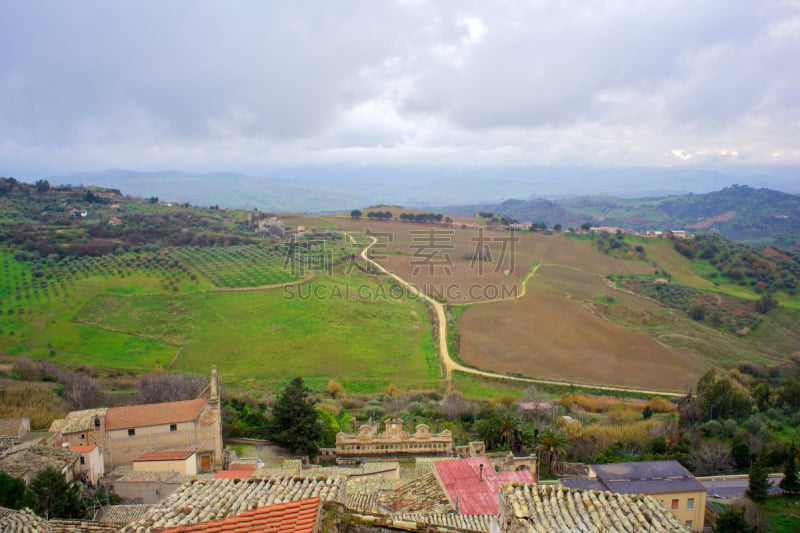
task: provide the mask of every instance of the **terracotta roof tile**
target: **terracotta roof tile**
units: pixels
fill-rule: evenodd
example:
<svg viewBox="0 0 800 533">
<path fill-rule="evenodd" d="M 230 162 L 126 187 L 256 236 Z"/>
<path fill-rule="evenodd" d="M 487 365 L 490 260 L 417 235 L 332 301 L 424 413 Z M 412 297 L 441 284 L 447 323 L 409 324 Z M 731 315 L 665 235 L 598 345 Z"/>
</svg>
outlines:
<svg viewBox="0 0 800 533">
<path fill-rule="evenodd" d="M 255 472 L 254 470 L 221 470 L 216 472 L 214 479 L 245 479 L 249 478 L 253 476 Z"/>
<path fill-rule="evenodd" d="M 582 491 L 553 486 L 511 483 L 503 487 L 502 503 L 507 519 L 515 521 L 521 530 L 550 531 L 603 531 L 609 533 L 619 533 L 633 531 L 645 531 L 679 533 L 688 533 L 678 520 L 661 504 L 649 496 L 621 494 L 592 490 Z"/>
<path fill-rule="evenodd" d="M 168 424 L 173 423 L 190 421 L 196 419 L 207 402 L 206 398 L 184 401 L 109 408 L 106 415 L 106 429 L 111 430 Z"/>
<path fill-rule="evenodd" d="M 346 490 L 346 479 L 340 476 L 335 478 L 312 478 L 296 476 L 287 477 L 263 478 L 253 477 L 241 480 L 219 479 L 202 479 L 189 481 L 158 505 L 146 516 L 122 529 L 127 532 L 149 531 L 223 519 L 267 506 L 318 497 L 324 502 L 333 501 L 343 503 Z"/>
<path fill-rule="evenodd" d="M 23 417 L 0 419 L 0 435 L 8 435 L 18 437 L 24 433 L 24 422 Z"/>
<path fill-rule="evenodd" d="M 174 461 L 185 460 L 195 453 L 191 451 L 176 451 L 174 452 L 148 452 L 134 460 L 134 462 L 153 461 Z"/>
<path fill-rule="evenodd" d="M 216 533 L 254 531 L 266 532 L 295 533 L 312 533 L 315 529 L 321 506 L 321 501 L 319 497 L 278 504 L 247 511 L 235 516 L 224 519 L 153 530 L 162 533 L 189 533 L 193 532 Z"/>
<path fill-rule="evenodd" d="M 136 505 L 126 504 L 124 505 L 111 505 L 102 507 L 97 513 L 95 517 L 95 521 L 123 525 L 133 522 L 141 518 L 149 512 L 155 505 Z"/>
<path fill-rule="evenodd" d="M 95 418 L 105 416 L 108 408 L 99 408 L 71 412 L 63 419 L 58 419 L 53 421 L 49 429 L 52 432 L 60 432 L 64 434 L 69 434 L 82 431 L 86 431 L 95 427 Z"/>
</svg>

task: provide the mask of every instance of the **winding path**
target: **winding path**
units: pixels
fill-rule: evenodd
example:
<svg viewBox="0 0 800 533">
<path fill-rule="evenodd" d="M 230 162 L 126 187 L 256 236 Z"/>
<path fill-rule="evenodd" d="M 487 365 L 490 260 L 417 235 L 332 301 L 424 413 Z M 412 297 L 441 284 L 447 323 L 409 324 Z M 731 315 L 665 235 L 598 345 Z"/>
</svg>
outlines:
<svg viewBox="0 0 800 533">
<path fill-rule="evenodd" d="M 369 251 L 378 239 L 370 236 L 371 241 L 361 252 L 360 257 L 380 272 L 390 277 L 414 294 L 430 303 L 436 314 L 438 326 L 439 351 L 445 370 L 445 377 L 448 383 L 448 390 L 452 385 L 452 372 L 455 371 L 492 378 L 537 384 L 545 384 L 565 386 L 575 386 L 615 392 L 626 392 L 675 397 L 682 397 L 686 393 L 667 391 L 607 386 L 555 380 L 519 377 L 481 370 L 463 365 L 451 358 L 447 342 L 447 322 L 444 307 L 441 303 L 421 291 L 411 283 L 400 277 L 369 257 Z M 524 279 L 520 297 L 524 296 L 527 283 L 542 265 L 538 263 Z"/>
</svg>

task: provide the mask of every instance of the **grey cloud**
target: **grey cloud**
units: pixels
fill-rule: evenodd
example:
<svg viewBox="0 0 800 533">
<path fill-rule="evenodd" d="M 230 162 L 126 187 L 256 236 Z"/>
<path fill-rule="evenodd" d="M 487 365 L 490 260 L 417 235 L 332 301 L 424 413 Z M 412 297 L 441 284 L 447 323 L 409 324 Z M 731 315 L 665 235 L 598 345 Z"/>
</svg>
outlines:
<svg viewBox="0 0 800 533">
<path fill-rule="evenodd" d="M 515 164 L 556 160 L 589 164 L 661 163 L 672 148 L 694 153 L 723 144 L 747 152 L 789 151 L 800 162 L 796 138 L 800 76 L 796 55 L 800 44 L 800 8 L 785 2 L 674 1 L 530 2 L 329 2 L 95 1 L 69 2 L 27 0 L 0 4 L 0 154 L 6 161 L 50 157 L 53 163 L 100 165 L 113 158 L 170 165 L 213 165 L 244 159 L 252 166 L 272 160 L 369 161 L 403 162 L 428 156 L 440 163 L 464 164 L 485 157 L 515 157 Z M 486 32 L 472 41 L 465 19 L 480 20 Z"/>
</svg>

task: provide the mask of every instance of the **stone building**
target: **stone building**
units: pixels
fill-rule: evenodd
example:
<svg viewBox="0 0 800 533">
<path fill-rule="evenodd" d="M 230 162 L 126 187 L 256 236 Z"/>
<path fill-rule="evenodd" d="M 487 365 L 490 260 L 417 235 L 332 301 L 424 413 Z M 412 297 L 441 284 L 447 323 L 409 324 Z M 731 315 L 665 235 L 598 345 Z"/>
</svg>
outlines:
<svg viewBox="0 0 800 533">
<path fill-rule="evenodd" d="M 428 426 L 424 424 L 416 425 L 415 433 L 411 434 L 403 430 L 403 420 L 396 418 L 391 418 L 384 421 L 385 431 L 378 433 L 378 424 L 372 425 L 366 424 L 361 426 L 358 434 L 338 433 L 336 439 L 335 455 L 340 457 L 355 456 L 380 456 L 400 454 L 416 455 L 427 454 L 452 454 L 453 450 L 452 432 L 448 430 L 437 433 L 431 433 Z"/>
<path fill-rule="evenodd" d="M 119 466 L 129 465 L 145 452 L 157 452 L 189 451 L 197 453 L 199 470 L 221 469 L 223 462 L 222 424 L 218 374 L 213 366 L 209 385 L 200 398 L 194 400 L 88 410 L 71 412 L 63 419 L 54 421 L 49 430 L 61 433 L 59 445 L 77 446 L 100 445 L 106 470 L 110 471 Z"/>
</svg>

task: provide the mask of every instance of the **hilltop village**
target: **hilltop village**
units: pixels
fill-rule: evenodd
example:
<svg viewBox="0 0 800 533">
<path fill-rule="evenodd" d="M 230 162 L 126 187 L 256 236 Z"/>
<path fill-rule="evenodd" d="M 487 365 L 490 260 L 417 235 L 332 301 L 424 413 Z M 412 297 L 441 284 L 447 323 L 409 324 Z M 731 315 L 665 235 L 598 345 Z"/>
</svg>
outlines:
<svg viewBox="0 0 800 533">
<path fill-rule="evenodd" d="M 213 368 L 208 386 L 196 400 L 72 411 L 43 431 L 29 431 L 29 418 L 1 420 L 3 447 L 0 470 L 30 483 L 44 469 L 54 469 L 68 481 L 79 481 L 82 487 L 112 492 L 126 503 L 109 505 L 101 499 L 84 500 L 91 513 L 90 520 L 46 519 L 26 510 L 2 510 L 0 528 L 4 531 L 142 531 L 165 532 L 192 531 L 348 531 L 341 521 L 362 525 L 360 531 L 463 532 L 582 531 L 652 531 L 679 532 L 700 530 L 705 514 L 706 488 L 675 460 L 607 465 L 560 465 L 570 473 L 557 482 L 539 482 L 537 455 L 516 456 L 512 453 L 487 453 L 483 441 L 454 447 L 451 431 L 431 432 L 427 425 L 418 423 L 413 433 L 404 430 L 404 422 L 396 418 L 362 425 L 357 434 L 337 433 L 335 448 L 321 449 L 319 457 L 332 467 L 309 462 L 308 456 L 267 463 L 262 456 L 239 457 L 222 443 L 219 377 Z"/>
<path fill-rule="evenodd" d="M 784 501 L 789 513 L 800 490 L 794 440 L 800 427 L 800 333 L 797 324 L 798 259 L 793 251 L 738 243 L 714 234 L 693 235 L 677 230 L 638 232 L 590 221 L 565 229 L 558 224 L 524 223 L 491 211 L 465 217 L 387 206 L 316 216 L 194 206 L 91 187 L 30 185 L 0 179 L 0 206 L 7 222 L 0 227 L 0 410 L 0 531 L 185 531 L 282 530 L 333 532 L 698 531 L 731 523 L 766 523 L 773 507 Z"/>
</svg>

